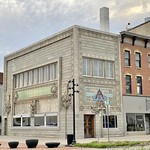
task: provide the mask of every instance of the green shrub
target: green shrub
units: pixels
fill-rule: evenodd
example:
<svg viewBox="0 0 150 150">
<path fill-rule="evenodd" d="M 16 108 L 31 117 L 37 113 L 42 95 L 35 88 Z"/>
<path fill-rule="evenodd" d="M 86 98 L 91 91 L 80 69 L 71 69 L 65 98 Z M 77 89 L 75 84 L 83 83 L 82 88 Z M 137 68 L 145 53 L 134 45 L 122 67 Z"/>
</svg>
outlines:
<svg viewBox="0 0 150 150">
<path fill-rule="evenodd" d="M 133 146 L 137 146 L 137 145 L 141 146 L 148 145 L 150 144 L 150 141 L 118 141 L 114 142 L 116 141 L 107 142 L 103 142 L 93 141 L 94 142 L 86 143 L 81 143 L 83 144 L 79 143 L 75 144 L 76 147 L 82 147 L 97 148 L 112 148 L 121 147 L 125 147 L 129 146 L 129 147 Z"/>
</svg>

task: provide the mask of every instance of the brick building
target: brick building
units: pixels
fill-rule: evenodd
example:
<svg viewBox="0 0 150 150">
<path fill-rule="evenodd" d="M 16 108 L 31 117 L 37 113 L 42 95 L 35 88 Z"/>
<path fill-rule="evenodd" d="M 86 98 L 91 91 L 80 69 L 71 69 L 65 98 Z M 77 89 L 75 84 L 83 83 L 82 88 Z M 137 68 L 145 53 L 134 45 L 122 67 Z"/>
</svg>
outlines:
<svg viewBox="0 0 150 150">
<path fill-rule="evenodd" d="M 143 134 L 149 134 L 150 132 L 150 31 L 149 33 L 150 25 L 150 21 L 148 21 L 133 28 L 126 31 L 121 32 L 121 59 L 122 81 L 122 85 L 123 103 L 124 113 L 126 125 L 125 128 L 126 134 L 136 134 L 134 133 Z"/>
<path fill-rule="evenodd" d="M 107 122 L 109 119 L 110 135 L 113 136 L 119 136 L 124 135 L 124 128 L 122 107 L 121 90 L 120 81 L 121 77 L 120 72 L 119 45 L 120 40 L 118 35 L 97 30 L 95 30 L 78 26 L 74 26 L 59 33 L 38 42 L 32 45 L 15 52 L 5 57 L 4 78 L 4 91 L 5 95 L 4 100 L 4 106 L 5 106 L 3 119 L 4 121 L 4 134 L 11 135 L 17 135 L 63 137 L 67 134 L 73 134 L 73 117 L 72 98 L 70 99 L 68 87 L 68 81 L 73 79 L 79 84 L 78 89 L 81 93 L 76 94 L 75 101 L 75 120 L 76 138 L 100 137 L 107 136 Z M 100 104 L 100 108 L 96 105 L 99 100 L 110 102 L 110 115 L 108 119 L 104 111 L 101 115 L 95 113 L 94 109 L 106 109 Z"/>
</svg>

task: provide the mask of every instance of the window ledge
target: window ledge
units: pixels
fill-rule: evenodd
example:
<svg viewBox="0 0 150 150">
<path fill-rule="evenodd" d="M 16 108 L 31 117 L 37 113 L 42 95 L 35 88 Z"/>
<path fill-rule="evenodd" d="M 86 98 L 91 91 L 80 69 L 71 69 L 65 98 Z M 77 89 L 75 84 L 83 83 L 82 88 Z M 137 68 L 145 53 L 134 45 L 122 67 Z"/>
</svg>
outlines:
<svg viewBox="0 0 150 150">
<path fill-rule="evenodd" d="M 127 68 L 133 68 L 130 66 L 124 66 Z"/>
<path fill-rule="evenodd" d="M 141 70 L 143 68 L 139 67 L 136 67 L 137 70 Z"/>
</svg>

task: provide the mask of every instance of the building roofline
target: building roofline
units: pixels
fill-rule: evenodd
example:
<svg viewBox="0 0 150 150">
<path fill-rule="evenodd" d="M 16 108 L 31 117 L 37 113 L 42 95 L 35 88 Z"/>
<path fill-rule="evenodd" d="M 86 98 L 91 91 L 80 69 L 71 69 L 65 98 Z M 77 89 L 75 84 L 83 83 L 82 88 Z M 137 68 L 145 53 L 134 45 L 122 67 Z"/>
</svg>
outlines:
<svg viewBox="0 0 150 150">
<path fill-rule="evenodd" d="M 144 25 L 145 24 L 150 23 L 150 20 L 147 21 L 136 26 L 132 28 L 130 28 L 126 31 L 130 31 L 134 29 Z"/>
<path fill-rule="evenodd" d="M 145 36 L 140 34 L 138 34 L 131 32 L 127 31 L 123 31 L 119 33 L 122 35 L 126 35 L 131 37 L 135 36 L 133 37 L 137 37 L 141 39 L 146 39 L 150 40 L 150 37 L 149 36 Z"/>
<path fill-rule="evenodd" d="M 16 55 L 18 57 L 27 53 L 31 52 L 47 45 L 50 44 L 54 43 L 55 42 L 60 40 L 57 37 L 62 34 L 66 34 L 65 33 L 67 34 L 63 36 L 62 37 L 61 39 L 65 38 L 65 36 L 67 37 L 71 35 L 73 31 L 74 27 L 75 28 L 81 29 L 88 30 L 95 32 L 98 32 L 104 34 L 110 35 L 113 36 L 118 36 L 119 38 L 119 34 L 116 34 L 108 32 L 103 31 L 96 29 L 94 29 L 90 28 L 77 25 L 74 25 L 70 27 L 63 30 L 52 35 L 38 41 L 31 44 L 13 52 L 5 56 L 4 55 L 4 60 L 7 61 L 13 59 L 15 57 L 16 59 Z M 51 43 L 50 42 L 51 38 L 52 40 L 54 37 L 55 39 L 51 41 Z M 42 44 L 45 43 L 46 43 L 47 41 L 47 44 Z"/>
</svg>

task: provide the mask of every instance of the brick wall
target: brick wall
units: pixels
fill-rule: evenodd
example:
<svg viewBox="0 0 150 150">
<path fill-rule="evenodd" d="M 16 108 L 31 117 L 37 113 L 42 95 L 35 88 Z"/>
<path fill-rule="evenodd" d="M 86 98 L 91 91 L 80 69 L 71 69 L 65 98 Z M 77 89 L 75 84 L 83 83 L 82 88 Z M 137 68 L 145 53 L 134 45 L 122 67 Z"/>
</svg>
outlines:
<svg viewBox="0 0 150 150">
<path fill-rule="evenodd" d="M 143 96 L 149 96 L 150 94 L 150 78 L 149 80 L 150 74 L 150 69 L 148 65 L 148 54 L 150 54 L 150 48 L 144 48 L 144 46 L 141 46 L 136 45 L 132 46 L 132 45 L 127 43 L 123 43 L 122 45 L 121 43 L 121 57 L 122 75 L 122 92 L 125 96 L 126 92 L 125 75 L 127 74 L 131 74 L 132 90 L 132 95 L 137 95 L 137 91 L 136 76 L 138 75 L 142 76 L 142 86 Z M 130 67 L 126 67 L 124 61 L 124 50 L 130 50 L 130 59 L 131 65 Z M 135 51 L 139 51 L 141 54 L 141 68 L 136 68 L 135 63 Z M 144 41 L 143 44 L 144 45 Z"/>
</svg>

